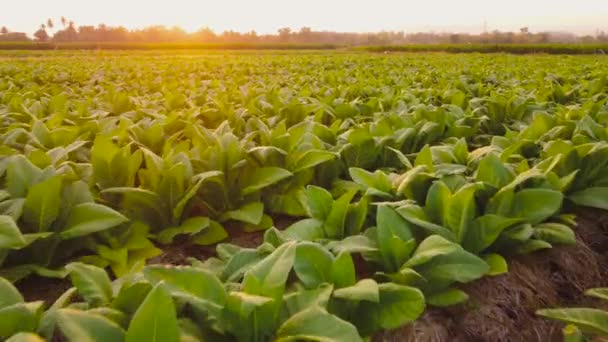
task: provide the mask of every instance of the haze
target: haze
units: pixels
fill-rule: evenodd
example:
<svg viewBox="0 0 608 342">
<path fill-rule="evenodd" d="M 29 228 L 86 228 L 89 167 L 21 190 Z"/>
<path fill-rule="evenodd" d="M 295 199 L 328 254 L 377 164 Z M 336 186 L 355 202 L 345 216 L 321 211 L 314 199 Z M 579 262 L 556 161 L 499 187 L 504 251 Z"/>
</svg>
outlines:
<svg viewBox="0 0 608 342">
<path fill-rule="evenodd" d="M 199 0 L 148 1 L 144 0 L 109 0 L 99 1 L 65 0 L 46 1 L 38 0 L 19 0 L 6 3 L 0 13 L 0 25 L 6 26 L 13 31 L 20 31 L 31 34 L 48 18 L 52 18 L 57 22 L 62 15 L 80 25 L 96 25 L 100 23 L 115 26 L 121 25 L 130 28 L 141 28 L 152 25 L 180 26 L 190 32 L 206 26 L 218 32 L 225 30 L 246 31 L 255 30 L 259 33 L 274 33 L 280 27 L 290 27 L 296 29 L 305 26 L 315 29 L 348 32 L 375 32 L 383 30 L 426 31 L 452 31 L 478 33 L 486 30 L 516 31 L 525 25 L 532 31 L 568 31 L 580 34 L 593 34 L 598 30 L 608 31 L 608 0 L 459 0 L 376 0 L 372 1 L 354 0 L 223 0 L 219 1 Z"/>
</svg>

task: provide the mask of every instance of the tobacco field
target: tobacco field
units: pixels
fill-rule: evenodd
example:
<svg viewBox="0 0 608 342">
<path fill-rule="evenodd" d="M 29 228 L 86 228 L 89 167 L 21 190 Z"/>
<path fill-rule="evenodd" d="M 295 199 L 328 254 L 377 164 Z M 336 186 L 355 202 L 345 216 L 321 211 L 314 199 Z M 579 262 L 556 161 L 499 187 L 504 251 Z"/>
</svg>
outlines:
<svg viewBox="0 0 608 342">
<path fill-rule="evenodd" d="M 468 54 L 374 54 L 363 52 L 248 53 L 226 52 L 205 53 L 81 52 L 71 56 L 55 52 L 13 54 L 0 53 L 0 341 L 318 341 L 325 342 L 386 340 L 386 331 L 405 331 L 430 312 L 474 305 L 467 285 L 508 277 L 512 260 L 534 260 L 550 250 L 579 249 L 578 210 L 590 210 L 599 220 L 608 208 L 608 56 L 528 56 Z M 576 341 L 608 333 L 608 314 L 597 300 L 572 306 L 543 303 L 530 312 Z M 591 296 L 608 299 L 608 283 L 599 282 L 586 291 Z M 47 283 L 60 290 L 53 296 Z"/>
</svg>

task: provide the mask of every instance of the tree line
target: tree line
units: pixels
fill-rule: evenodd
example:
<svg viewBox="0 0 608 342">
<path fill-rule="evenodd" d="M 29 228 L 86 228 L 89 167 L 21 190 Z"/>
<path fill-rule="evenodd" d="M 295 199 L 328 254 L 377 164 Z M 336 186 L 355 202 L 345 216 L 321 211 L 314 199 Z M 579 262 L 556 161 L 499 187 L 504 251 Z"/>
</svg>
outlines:
<svg viewBox="0 0 608 342">
<path fill-rule="evenodd" d="M 507 32 L 495 31 L 478 34 L 458 33 L 444 33 L 426 32 L 408 33 L 401 31 L 387 31 L 371 33 L 357 33 L 322 31 L 315 31 L 307 26 L 295 31 L 290 28 L 281 28 L 274 34 L 259 34 L 253 31 L 243 33 L 230 30 L 218 33 L 206 27 L 192 33 L 187 32 L 179 27 L 152 26 L 141 29 L 129 30 L 122 26 L 114 27 L 101 24 L 97 26 L 84 25 L 78 26 L 71 20 L 61 17 L 57 25 L 51 18 L 39 26 L 31 38 L 24 32 L 13 32 L 3 25 L 0 29 L 0 41 L 73 42 L 136 42 L 157 43 L 161 42 L 198 43 L 280 43 L 354 45 L 389 45 L 412 44 L 531 44 L 554 43 L 608 43 L 608 34 L 599 31 L 596 35 L 578 36 L 571 33 L 555 32 L 540 32 L 534 33 L 525 27 L 516 32 Z"/>
</svg>

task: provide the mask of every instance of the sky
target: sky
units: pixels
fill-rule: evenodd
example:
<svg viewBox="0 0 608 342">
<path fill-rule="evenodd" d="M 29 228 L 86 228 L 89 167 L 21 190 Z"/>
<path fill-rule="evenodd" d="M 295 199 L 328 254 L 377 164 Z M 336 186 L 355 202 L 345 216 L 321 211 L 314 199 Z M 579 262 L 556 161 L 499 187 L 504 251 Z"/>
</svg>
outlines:
<svg viewBox="0 0 608 342">
<path fill-rule="evenodd" d="M 49 17 L 57 23 L 62 15 L 80 25 L 95 25 L 102 23 L 113 26 L 121 25 L 131 29 L 154 25 L 179 26 L 188 31 L 195 31 L 202 27 L 209 27 L 215 31 L 233 30 L 243 32 L 254 30 L 259 33 L 275 33 L 281 26 L 296 29 L 306 26 L 316 30 L 327 30 L 345 32 L 375 32 L 385 30 L 424 31 L 483 32 L 485 23 L 487 30 L 515 31 L 527 25 L 532 32 L 543 31 L 568 31 L 580 34 L 594 34 L 597 29 L 608 31 L 608 0 L 379 0 L 169 0 L 0 0 L 2 7 L 0 14 L 0 26 L 6 26 L 12 31 L 19 31 L 31 34 Z"/>
</svg>

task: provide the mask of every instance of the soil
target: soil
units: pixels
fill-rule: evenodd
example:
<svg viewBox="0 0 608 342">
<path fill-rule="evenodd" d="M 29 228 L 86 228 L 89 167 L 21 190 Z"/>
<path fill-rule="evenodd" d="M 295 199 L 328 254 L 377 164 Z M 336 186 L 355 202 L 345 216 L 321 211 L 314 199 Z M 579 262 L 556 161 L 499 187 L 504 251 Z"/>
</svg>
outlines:
<svg viewBox="0 0 608 342">
<path fill-rule="evenodd" d="M 423 316 L 414 323 L 402 328 L 377 334 L 372 341 L 525 341 L 562 341 L 562 324 L 535 316 L 535 311 L 542 308 L 573 306 L 588 306 L 608 309 L 608 304 L 583 295 L 586 289 L 597 287 L 608 287 L 608 212 L 578 207 L 575 212 L 578 225 L 574 228 L 578 242 L 571 246 L 561 246 L 523 256 L 508 257 L 509 273 L 500 276 L 486 277 L 460 287 L 470 295 L 470 300 L 461 305 L 442 309 L 429 307 Z M 190 244 L 185 239 L 163 247 L 165 253 L 148 261 L 153 264 L 189 264 L 188 258 L 204 259 L 214 255 L 215 247 Z M 69 281 L 31 277 L 17 284 L 27 300 L 44 300 L 48 303 L 54 300 L 69 287 Z M 255 247 L 263 241 L 263 232 L 245 233 L 237 227 L 227 226 L 231 238 L 227 242 L 246 247 Z M 292 223 L 294 219 L 278 218 L 274 223 L 280 230 Z M 363 275 L 372 272 L 356 257 L 357 270 Z"/>
</svg>

